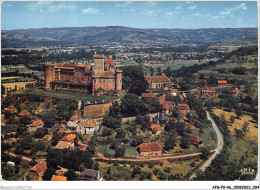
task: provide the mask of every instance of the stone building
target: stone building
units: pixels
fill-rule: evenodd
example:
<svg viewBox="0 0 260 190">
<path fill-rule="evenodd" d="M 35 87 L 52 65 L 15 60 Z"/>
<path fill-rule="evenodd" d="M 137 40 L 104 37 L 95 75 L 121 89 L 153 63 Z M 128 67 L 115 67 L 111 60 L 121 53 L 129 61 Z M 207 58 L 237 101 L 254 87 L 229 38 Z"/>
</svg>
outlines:
<svg viewBox="0 0 260 190">
<path fill-rule="evenodd" d="M 45 90 L 53 90 L 62 89 L 66 90 L 75 91 L 92 92 L 92 94 L 96 94 L 100 91 L 111 92 L 118 92 L 122 90 L 122 70 L 117 69 L 111 57 L 110 56 L 106 62 L 104 55 L 100 55 L 94 54 L 94 63 L 90 65 L 69 64 L 61 63 L 58 64 L 54 63 L 49 63 L 51 62 L 45 64 Z"/>
<path fill-rule="evenodd" d="M 148 82 L 149 86 L 149 88 L 154 89 L 159 89 L 167 87 L 170 88 L 172 85 L 170 79 L 164 74 L 166 73 L 162 73 L 162 75 L 154 76 L 147 75 L 145 76 L 145 80 Z"/>
<path fill-rule="evenodd" d="M 150 157 L 157 156 L 161 156 L 162 151 L 162 147 L 157 143 L 155 142 L 151 142 L 153 143 L 144 143 L 140 145 L 139 144 L 140 154 L 143 157 L 152 156 Z"/>
</svg>

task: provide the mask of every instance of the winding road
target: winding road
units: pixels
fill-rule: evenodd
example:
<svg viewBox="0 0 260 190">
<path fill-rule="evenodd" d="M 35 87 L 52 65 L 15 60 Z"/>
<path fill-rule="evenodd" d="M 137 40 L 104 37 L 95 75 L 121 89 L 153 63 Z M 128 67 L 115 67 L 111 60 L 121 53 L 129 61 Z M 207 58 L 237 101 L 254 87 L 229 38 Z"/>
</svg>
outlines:
<svg viewBox="0 0 260 190">
<path fill-rule="evenodd" d="M 216 152 L 202 165 L 199 169 L 199 170 L 204 171 L 205 171 L 205 170 L 211 163 L 214 158 L 219 154 L 220 154 L 221 151 L 223 147 L 223 137 L 217 126 L 214 121 L 210 116 L 208 112 L 207 113 L 206 111 L 208 120 L 210 120 L 212 124 L 212 126 L 216 133 L 217 137 L 218 147 L 217 145 Z M 196 176 L 195 172 L 193 175 L 191 175 L 189 179 L 191 179 L 195 177 Z"/>
</svg>

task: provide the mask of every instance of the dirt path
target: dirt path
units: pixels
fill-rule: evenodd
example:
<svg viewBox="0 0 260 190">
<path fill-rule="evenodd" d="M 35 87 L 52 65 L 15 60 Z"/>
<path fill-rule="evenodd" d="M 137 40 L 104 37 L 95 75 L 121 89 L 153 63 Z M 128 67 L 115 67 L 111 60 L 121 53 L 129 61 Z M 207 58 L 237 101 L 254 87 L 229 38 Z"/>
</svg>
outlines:
<svg viewBox="0 0 260 190">
<path fill-rule="evenodd" d="M 108 158 L 104 157 L 104 155 L 100 153 L 96 153 L 96 156 L 97 154 L 99 160 L 109 161 L 107 160 L 114 161 L 125 161 L 138 162 L 142 162 L 157 161 L 171 159 L 178 159 L 182 158 L 195 157 L 200 155 L 203 153 L 196 153 L 183 155 L 173 156 L 158 157 L 154 158 L 148 158 L 132 159 L 116 158 Z M 217 150 L 213 149 L 215 150 L 211 150 L 210 152 L 214 152 Z"/>
<path fill-rule="evenodd" d="M 30 158 L 23 156 L 20 157 L 20 158 L 25 161 L 30 162 L 34 161 Z M 7 154 L 14 157 L 19 157 L 19 156 L 15 154 L 10 152 L 6 152 L 6 154 Z"/>
<path fill-rule="evenodd" d="M 204 171 L 205 171 L 206 168 L 211 164 L 213 159 L 219 154 L 220 154 L 221 151 L 223 147 L 223 137 L 217 126 L 214 121 L 210 116 L 208 112 L 207 113 L 206 111 L 208 120 L 210 120 L 212 124 L 212 126 L 216 133 L 217 137 L 218 146 L 217 146 L 216 151 L 202 166 L 198 169 Z M 189 179 L 191 179 L 195 177 L 196 176 L 195 172 L 193 175 L 191 175 Z"/>
</svg>

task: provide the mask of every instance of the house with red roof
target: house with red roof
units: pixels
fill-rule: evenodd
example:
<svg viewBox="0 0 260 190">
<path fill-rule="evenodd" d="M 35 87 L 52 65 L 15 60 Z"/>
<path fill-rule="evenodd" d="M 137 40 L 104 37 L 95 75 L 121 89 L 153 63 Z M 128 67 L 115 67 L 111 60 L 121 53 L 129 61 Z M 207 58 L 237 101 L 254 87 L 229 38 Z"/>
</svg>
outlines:
<svg viewBox="0 0 260 190">
<path fill-rule="evenodd" d="M 200 147 L 203 146 L 203 142 L 201 138 L 200 140 L 200 138 L 195 136 L 189 135 L 190 141 L 191 143 Z"/>
<path fill-rule="evenodd" d="M 152 93 L 142 93 L 141 96 L 142 99 L 146 99 L 153 98 L 153 97 Z"/>
<path fill-rule="evenodd" d="M 149 75 L 145 76 L 145 78 L 149 85 L 149 88 L 154 89 L 159 89 L 167 87 L 171 87 L 172 85 L 170 79 L 164 74 L 166 73 L 162 73 L 162 75 L 152 76 Z"/>
<path fill-rule="evenodd" d="M 174 97 L 178 96 L 179 92 L 178 89 L 170 89 L 170 92 L 171 96 L 176 96 Z"/>
<path fill-rule="evenodd" d="M 164 101 L 166 102 L 163 102 L 162 112 L 166 114 L 170 114 L 168 113 L 173 110 L 174 106 L 173 102 L 168 101 Z"/>
<path fill-rule="evenodd" d="M 159 131 L 160 130 L 160 126 L 156 124 L 154 124 L 150 126 L 150 129 L 153 131 Z"/>
<path fill-rule="evenodd" d="M 42 181 L 42 177 L 44 174 L 44 173 L 47 169 L 47 164 L 46 162 L 42 162 L 38 164 L 34 166 L 33 166 L 29 172 L 29 176 L 28 174 L 30 180 L 33 181 Z"/>
<path fill-rule="evenodd" d="M 30 132 L 35 131 L 39 128 L 42 128 L 44 125 L 43 121 L 39 119 L 39 120 L 32 121 L 32 123 L 28 125 L 27 124 L 28 129 Z"/>
<path fill-rule="evenodd" d="M 188 104 L 180 103 L 182 104 L 178 104 L 178 109 L 181 111 L 190 111 L 189 105 Z"/>
<path fill-rule="evenodd" d="M 227 85 L 227 81 L 225 80 L 218 80 L 218 87 L 226 87 Z"/>
<path fill-rule="evenodd" d="M 59 150 L 68 149 L 74 148 L 74 144 L 76 137 L 76 135 L 74 134 L 70 134 L 66 136 L 61 139 L 55 147 L 55 149 L 61 149 Z"/>
<path fill-rule="evenodd" d="M 67 177 L 58 175 L 53 175 L 51 179 L 51 181 L 67 181 Z"/>
<path fill-rule="evenodd" d="M 94 119 L 87 119 L 85 120 L 81 120 L 81 122 L 77 125 L 76 130 L 77 133 L 84 134 L 94 134 L 94 132 L 98 130 L 99 126 L 99 123 Z"/>
<path fill-rule="evenodd" d="M 161 104 L 163 104 L 165 101 L 166 95 L 164 94 L 162 95 L 158 98 L 158 99 Z"/>
<path fill-rule="evenodd" d="M 205 85 L 201 90 L 202 95 L 203 94 L 207 94 L 208 92 L 208 87 Z"/>
<path fill-rule="evenodd" d="M 149 157 L 161 156 L 162 148 L 158 143 L 154 142 L 150 143 L 144 143 L 140 145 L 139 144 L 140 154 L 143 158 L 144 157 L 150 156 Z"/>
<path fill-rule="evenodd" d="M 9 105 L 8 107 L 3 110 L 13 113 L 17 112 L 17 110 L 13 105 Z"/>
<path fill-rule="evenodd" d="M 17 115 L 22 116 L 30 115 L 31 113 L 26 110 L 23 110 Z"/>
<path fill-rule="evenodd" d="M 237 96 L 239 92 L 239 90 L 240 89 L 236 88 L 231 92 L 233 96 Z"/>
</svg>

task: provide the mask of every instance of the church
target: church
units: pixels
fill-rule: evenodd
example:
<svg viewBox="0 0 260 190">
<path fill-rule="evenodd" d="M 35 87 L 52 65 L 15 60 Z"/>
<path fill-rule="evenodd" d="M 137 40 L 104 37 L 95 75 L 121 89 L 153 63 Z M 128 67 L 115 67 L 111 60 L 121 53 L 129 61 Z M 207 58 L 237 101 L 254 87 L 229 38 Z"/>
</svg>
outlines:
<svg viewBox="0 0 260 190">
<path fill-rule="evenodd" d="M 105 62 L 105 55 L 100 55 L 94 54 L 94 63 L 87 65 L 83 64 L 51 63 L 49 62 L 45 64 L 45 90 L 64 90 L 86 92 L 91 92 L 93 95 L 102 92 L 113 93 L 122 91 L 122 70 L 116 68 L 115 63 L 110 56 Z"/>
</svg>

